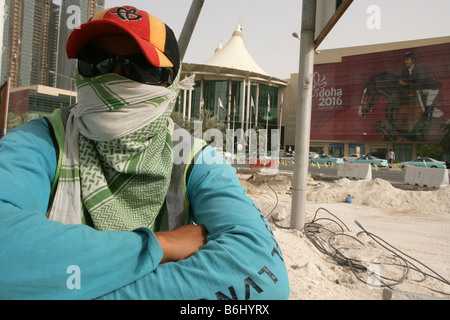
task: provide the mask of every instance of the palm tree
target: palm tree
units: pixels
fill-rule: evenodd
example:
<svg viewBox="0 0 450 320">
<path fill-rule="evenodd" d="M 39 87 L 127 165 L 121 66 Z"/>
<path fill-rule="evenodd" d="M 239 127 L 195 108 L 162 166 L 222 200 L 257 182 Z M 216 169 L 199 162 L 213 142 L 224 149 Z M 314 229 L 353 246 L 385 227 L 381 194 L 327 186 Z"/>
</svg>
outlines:
<svg viewBox="0 0 450 320">
<path fill-rule="evenodd" d="M 222 147 L 226 146 L 226 126 L 224 122 L 218 119 L 218 115 L 214 115 L 212 110 L 203 109 L 200 113 L 200 119 L 202 123 L 202 134 L 203 136 L 206 131 L 213 129 L 219 130 L 221 134 L 222 141 L 221 142 Z M 215 140 L 214 139 L 214 143 L 210 144 L 213 145 L 218 146 L 219 142 Z M 215 137 L 215 139 L 217 138 L 219 137 Z"/>
<path fill-rule="evenodd" d="M 190 122 L 183 118 L 183 114 L 180 112 L 173 112 L 171 116 L 171 118 L 174 122 L 176 124 L 182 128 L 186 129 L 187 130 L 192 134 L 193 130 L 193 123 L 192 121 Z"/>
<path fill-rule="evenodd" d="M 210 129 L 217 129 L 222 132 L 223 141 L 223 145 L 227 144 L 226 143 L 226 126 L 224 122 L 218 119 L 218 116 L 215 116 L 211 110 L 204 109 L 200 111 L 199 118 L 193 118 L 189 121 L 184 118 L 181 112 L 176 112 L 172 113 L 171 117 L 174 122 L 181 127 L 189 131 L 193 136 L 194 132 L 194 122 L 201 121 L 202 137 L 206 131 Z"/>
<path fill-rule="evenodd" d="M 202 122 L 202 131 L 204 132 L 209 129 L 218 129 L 220 130 L 225 128 L 225 124 L 223 121 L 219 120 L 217 115 L 215 116 L 211 110 L 203 109 L 200 113 L 200 118 Z"/>
</svg>

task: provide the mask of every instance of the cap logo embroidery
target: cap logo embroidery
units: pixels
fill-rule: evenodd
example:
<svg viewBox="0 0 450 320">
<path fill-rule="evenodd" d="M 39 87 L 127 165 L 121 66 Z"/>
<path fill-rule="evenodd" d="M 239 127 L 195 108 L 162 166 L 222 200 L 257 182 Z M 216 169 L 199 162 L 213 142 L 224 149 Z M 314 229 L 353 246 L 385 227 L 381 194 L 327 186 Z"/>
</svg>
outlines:
<svg viewBox="0 0 450 320">
<path fill-rule="evenodd" d="M 128 9 L 124 7 L 120 7 L 113 11 L 109 13 L 116 14 L 121 20 L 128 21 L 137 21 L 142 19 L 143 18 L 141 14 L 140 16 L 138 13 L 138 10 L 134 8 Z"/>
</svg>

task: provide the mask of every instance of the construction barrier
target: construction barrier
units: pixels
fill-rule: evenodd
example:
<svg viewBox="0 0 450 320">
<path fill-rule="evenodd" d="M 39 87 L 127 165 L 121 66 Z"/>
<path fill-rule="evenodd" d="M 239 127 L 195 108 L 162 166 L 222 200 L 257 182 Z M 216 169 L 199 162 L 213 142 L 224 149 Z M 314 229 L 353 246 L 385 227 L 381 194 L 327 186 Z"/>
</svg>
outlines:
<svg viewBox="0 0 450 320">
<path fill-rule="evenodd" d="M 255 168 L 260 169 L 260 173 L 263 174 L 276 174 L 278 171 L 278 167 L 279 165 L 277 159 L 263 159 L 257 158 L 259 159 L 252 159 L 249 163 L 249 167 L 251 168 Z"/>
<path fill-rule="evenodd" d="M 444 187 L 449 185 L 448 169 L 432 168 L 424 168 L 420 167 L 408 166 L 406 169 L 405 180 L 403 181 L 407 184 L 433 188 L 439 188 Z"/>
<path fill-rule="evenodd" d="M 414 185 L 415 185 L 415 183 L 418 179 L 418 175 L 420 176 L 422 174 L 418 174 L 418 170 L 420 168 L 416 167 L 415 167 L 410 166 L 406 167 L 406 170 L 404 182 L 405 184 Z"/>
<path fill-rule="evenodd" d="M 338 169 L 338 174 L 337 172 L 338 177 L 343 178 L 355 179 L 362 180 L 372 180 L 372 171 L 371 166 L 370 164 L 352 163 L 346 163 L 348 162 L 339 164 Z"/>
</svg>

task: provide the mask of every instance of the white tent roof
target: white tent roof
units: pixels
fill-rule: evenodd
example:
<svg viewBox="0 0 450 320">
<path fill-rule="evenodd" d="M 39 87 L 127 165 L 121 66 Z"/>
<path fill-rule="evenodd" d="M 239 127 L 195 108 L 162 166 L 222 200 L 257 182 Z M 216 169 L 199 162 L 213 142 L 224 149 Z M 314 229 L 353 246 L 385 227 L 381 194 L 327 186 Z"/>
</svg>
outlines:
<svg viewBox="0 0 450 320">
<path fill-rule="evenodd" d="M 210 59 L 205 62 L 205 65 L 210 65 L 249 71 L 264 75 L 268 75 L 253 59 L 248 51 L 243 39 L 243 34 L 241 25 L 239 23 L 231 38 L 227 44 L 222 48 L 222 43 L 220 43 L 214 54 Z"/>
</svg>

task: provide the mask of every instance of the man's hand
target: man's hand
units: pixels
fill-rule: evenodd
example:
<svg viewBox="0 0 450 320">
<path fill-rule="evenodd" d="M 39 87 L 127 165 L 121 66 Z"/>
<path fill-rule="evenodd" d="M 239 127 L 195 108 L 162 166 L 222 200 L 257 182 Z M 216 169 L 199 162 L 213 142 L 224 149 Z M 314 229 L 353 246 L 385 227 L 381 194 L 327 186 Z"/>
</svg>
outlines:
<svg viewBox="0 0 450 320">
<path fill-rule="evenodd" d="M 207 231 L 205 227 L 191 224 L 183 226 L 171 231 L 157 232 L 155 234 L 163 250 L 163 257 L 160 263 L 174 262 L 188 258 L 203 247 L 206 243 Z"/>
</svg>

